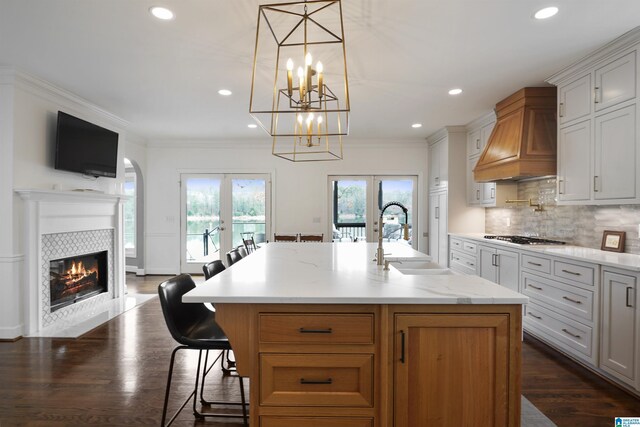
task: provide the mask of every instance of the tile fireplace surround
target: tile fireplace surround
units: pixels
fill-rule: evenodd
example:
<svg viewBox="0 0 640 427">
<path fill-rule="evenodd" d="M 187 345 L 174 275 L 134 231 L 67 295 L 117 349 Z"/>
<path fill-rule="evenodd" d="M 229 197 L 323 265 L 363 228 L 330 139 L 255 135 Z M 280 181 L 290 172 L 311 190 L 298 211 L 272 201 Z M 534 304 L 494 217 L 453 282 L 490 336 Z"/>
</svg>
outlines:
<svg viewBox="0 0 640 427">
<path fill-rule="evenodd" d="M 89 192 L 32 190 L 16 190 L 24 202 L 24 250 L 26 255 L 24 277 L 23 309 L 24 329 L 23 336 L 36 336 L 48 330 L 72 326 L 74 322 L 79 323 L 101 310 L 105 305 L 124 300 L 124 257 L 122 233 L 122 205 L 126 196 Z M 49 264 L 50 260 L 96 252 L 108 250 L 107 260 L 108 266 L 108 291 L 52 312 L 50 308 L 50 283 Z"/>
</svg>

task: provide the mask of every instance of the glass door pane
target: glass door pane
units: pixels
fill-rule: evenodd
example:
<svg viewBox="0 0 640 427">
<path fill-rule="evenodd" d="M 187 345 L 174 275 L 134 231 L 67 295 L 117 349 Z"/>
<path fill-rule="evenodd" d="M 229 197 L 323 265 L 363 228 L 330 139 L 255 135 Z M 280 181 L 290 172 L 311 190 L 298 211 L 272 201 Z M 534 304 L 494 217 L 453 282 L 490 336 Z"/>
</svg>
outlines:
<svg viewBox="0 0 640 427">
<path fill-rule="evenodd" d="M 369 179 L 356 177 L 337 177 L 331 181 L 333 201 L 332 202 L 333 241 L 341 241 L 364 242 L 368 241 L 367 230 L 367 208 L 370 204 L 368 202 L 368 183 Z"/>
<path fill-rule="evenodd" d="M 232 247 L 236 247 L 243 244 L 242 239 L 243 235 L 247 237 L 252 236 L 257 244 L 261 243 L 266 241 L 267 231 L 266 227 L 267 221 L 267 183 L 265 178 L 231 178 L 232 232 Z"/>
<path fill-rule="evenodd" d="M 204 263 L 221 258 L 221 220 L 220 216 L 221 204 L 221 191 L 222 177 L 213 175 L 194 175 L 182 176 L 183 210 L 181 218 L 183 234 L 183 247 L 182 272 L 197 273 L 201 272 Z"/>
<path fill-rule="evenodd" d="M 417 180 L 413 177 L 376 177 L 375 181 L 377 189 L 377 213 L 386 204 L 393 201 L 398 202 L 408 208 L 408 222 L 401 208 L 394 206 L 389 207 L 384 214 L 383 241 L 406 242 L 403 238 L 403 224 L 409 223 L 409 244 L 413 243 L 412 235 L 414 228 L 414 207 L 416 202 L 415 185 Z"/>
</svg>

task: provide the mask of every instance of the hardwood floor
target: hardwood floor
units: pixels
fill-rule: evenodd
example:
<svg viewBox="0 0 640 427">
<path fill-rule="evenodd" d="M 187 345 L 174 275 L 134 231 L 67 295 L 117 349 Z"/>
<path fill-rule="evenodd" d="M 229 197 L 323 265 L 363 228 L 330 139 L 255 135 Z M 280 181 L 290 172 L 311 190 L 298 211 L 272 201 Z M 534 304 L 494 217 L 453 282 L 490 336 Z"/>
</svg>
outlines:
<svg viewBox="0 0 640 427">
<path fill-rule="evenodd" d="M 159 425 L 171 350 L 176 346 L 165 326 L 158 300 L 156 298 L 123 314 L 77 339 L 24 338 L 15 342 L 0 342 L 0 427 L 19 426 L 82 426 L 91 425 L 114 426 Z M 546 415 L 560 427 L 611 426 L 615 416 L 640 416 L 640 401 L 613 386 L 533 339 L 526 338 L 523 347 L 523 394 Z M 180 352 L 177 359 L 169 411 L 176 410 L 182 400 L 191 390 L 197 352 Z M 239 400 L 238 379 L 221 377 L 217 368 L 207 382 L 208 391 L 220 399 Z M 138 277 L 127 275 L 129 293 L 155 293 L 158 284 L 166 278 L 158 276 Z M 210 425 L 228 427 L 242 425 L 241 420 L 222 421 L 218 420 L 196 421 L 188 407 L 173 424 L 177 426 Z"/>
</svg>

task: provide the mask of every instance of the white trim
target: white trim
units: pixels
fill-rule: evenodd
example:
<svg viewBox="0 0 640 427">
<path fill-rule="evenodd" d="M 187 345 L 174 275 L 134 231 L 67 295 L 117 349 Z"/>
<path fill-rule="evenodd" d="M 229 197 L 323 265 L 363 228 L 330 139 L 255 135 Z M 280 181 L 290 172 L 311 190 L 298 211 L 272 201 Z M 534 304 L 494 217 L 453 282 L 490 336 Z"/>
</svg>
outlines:
<svg viewBox="0 0 640 427">
<path fill-rule="evenodd" d="M 24 261 L 25 257 L 23 254 L 19 254 L 15 255 L 5 256 L 0 256 L 0 263 L 8 263 L 6 264 L 18 263 Z"/>
<path fill-rule="evenodd" d="M 136 266 L 133 266 L 127 265 L 125 268 L 126 273 L 135 273 L 137 277 L 138 276 L 145 276 L 145 269 L 141 269 Z"/>
<path fill-rule="evenodd" d="M 426 138 L 428 144 L 432 144 L 444 138 L 453 133 L 467 133 L 467 129 L 466 126 L 446 126 Z"/>
<path fill-rule="evenodd" d="M 61 191 L 53 190 L 31 189 L 16 189 L 15 192 L 19 194 L 22 199 L 27 200 L 39 201 L 74 202 L 86 202 L 103 203 L 110 200 L 115 202 L 120 201 L 125 201 L 129 196 L 122 194 L 108 194 L 96 191 L 78 190 L 80 191 Z"/>
<path fill-rule="evenodd" d="M 232 140 L 227 139 L 223 140 L 159 140 L 147 141 L 146 147 L 150 149 L 157 148 L 200 148 L 223 149 L 263 149 L 271 153 L 272 141 L 267 135 L 265 139 L 257 140 L 248 140 L 244 139 Z M 346 136 L 343 140 L 343 145 L 345 149 L 354 148 L 408 148 L 426 144 L 424 139 L 350 139 Z"/>
<path fill-rule="evenodd" d="M 0 327 L 0 339 L 5 340 L 15 340 L 21 337 L 23 333 L 24 327 L 23 323 L 12 327 Z"/>
<path fill-rule="evenodd" d="M 494 108 L 493 110 L 465 125 L 467 132 L 475 130 L 496 121 L 496 113 Z"/>
</svg>

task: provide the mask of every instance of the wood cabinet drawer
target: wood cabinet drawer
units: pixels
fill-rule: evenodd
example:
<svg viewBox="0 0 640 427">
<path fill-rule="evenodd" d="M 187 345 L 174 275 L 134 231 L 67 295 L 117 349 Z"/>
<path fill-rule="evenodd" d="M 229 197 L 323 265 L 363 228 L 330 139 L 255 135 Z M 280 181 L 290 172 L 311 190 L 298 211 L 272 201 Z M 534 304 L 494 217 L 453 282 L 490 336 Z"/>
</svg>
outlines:
<svg viewBox="0 0 640 427">
<path fill-rule="evenodd" d="M 571 263 L 555 260 L 554 261 L 554 267 L 553 274 L 557 277 L 569 280 L 578 283 L 591 286 L 594 286 L 595 267 L 589 267 Z"/>
<path fill-rule="evenodd" d="M 267 416 L 260 417 L 260 427 L 373 427 L 373 420 L 369 418 L 354 418 L 320 417 L 289 417 Z"/>
<path fill-rule="evenodd" d="M 259 319 L 259 334 L 261 343 L 316 344 L 369 344 L 373 343 L 374 327 L 374 314 L 368 314 L 260 314 Z"/>
<path fill-rule="evenodd" d="M 260 357 L 260 404 L 267 406 L 317 406 L 352 407 L 373 407 L 373 354 L 280 354 L 262 353 Z"/>
<path fill-rule="evenodd" d="M 523 253 L 521 259 L 521 264 L 522 268 L 530 269 L 548 274 L 551 274 L 551 261 L 550 259 L 538 257 Z"/>
<path fill-rule="evenodd" d="M 450 268 L 454 270 L 465 274 L 474 275 L 476 274 L 476 258 L 474 257 L 468 256 L 457 251 L 451 251 L 450 262 Z"/>
<path fill-rule="evenodd" d="M 592 336 L 593 332 L 592 328 L 576 321 L 570 319 L 552 311 L 530 302 L 525 308 L 524 325 L 540 332 L 545 336 L 558 344 L 560 348 L 568 352 L 575 354 L 584 358 L 585 356 L 593 360 L 594 355 L 593 353 Z"/>
<path fill-rule="evenodd" d="M 593 321 L 593 292 L 570 285 L 542 278 L 526 272 L 522 272 L 522 293 L 533 299 L 547 304 L 559 309 L 561 313 L 579 320 Z"/>
</svg>

